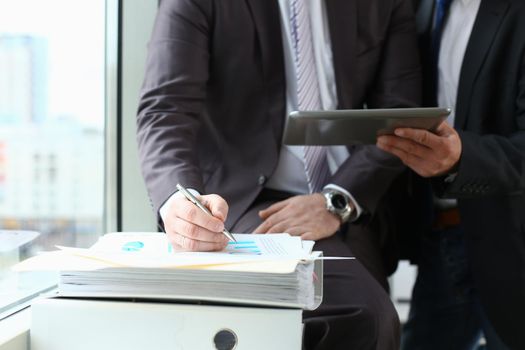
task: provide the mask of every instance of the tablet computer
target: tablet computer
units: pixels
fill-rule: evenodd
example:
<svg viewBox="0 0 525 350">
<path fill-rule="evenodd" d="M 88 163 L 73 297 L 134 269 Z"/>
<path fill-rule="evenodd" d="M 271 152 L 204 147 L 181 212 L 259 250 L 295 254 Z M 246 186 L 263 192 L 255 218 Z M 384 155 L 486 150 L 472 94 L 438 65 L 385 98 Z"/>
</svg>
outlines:
<svg viewBox="0 0 525 350">
<path fill-rule="evenodd" d="M 363 144 L 375 144 L 378 135 L 391 134 L 397 127 L 407 127 L 424 129 L 433 131 L 452 111 L 448 108 L 412 108 L 378 109 L 342 110 L 322 111 L 293 111 L 287 118 L 283 138 L 284 144 L 291 145 L 340 145 Z"/>
</svg>

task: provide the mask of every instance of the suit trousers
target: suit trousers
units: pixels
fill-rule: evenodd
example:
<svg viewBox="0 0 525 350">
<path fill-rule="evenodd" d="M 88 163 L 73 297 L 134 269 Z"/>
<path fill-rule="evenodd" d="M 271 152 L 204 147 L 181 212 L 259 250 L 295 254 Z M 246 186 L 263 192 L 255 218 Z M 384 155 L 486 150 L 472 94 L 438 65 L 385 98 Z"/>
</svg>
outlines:
<svg viewBox="0 0 525 350">
<path fill-rule="evenodd" d="M 395 309 L 385 289 L 362 264 L 358 258 L 354 260 L 331 260 L 324 261 L 324 278 L 323 301 L 319 308 L 313 311 L 304 311 L 303 316 L 304 328 L 303 349 L 311 350 L 365 349 L 390 350 L 399 349 L 400 327 L 399 319 Z M 252 232 L 261 222 L 258 212 L 274 203 L 285 199 L 292 195 L 282 192 L 265 189 L 256 201 L 232 228 L 232 232 Z M 332 236 L 316 242 L 314 249 L 323 251 L 325 256 L 355 256 L 351 249 L 353 235 L 347 234 L 352 228 L 351 223 Z M 366 256 L 366 250 L 375 244 L 358 242 L 362 254 Z M 376 252 L 371 252 L 368 256 L 381 256 Z M 374 266 L 381 266 L 379 262 Z"/>
</svg>

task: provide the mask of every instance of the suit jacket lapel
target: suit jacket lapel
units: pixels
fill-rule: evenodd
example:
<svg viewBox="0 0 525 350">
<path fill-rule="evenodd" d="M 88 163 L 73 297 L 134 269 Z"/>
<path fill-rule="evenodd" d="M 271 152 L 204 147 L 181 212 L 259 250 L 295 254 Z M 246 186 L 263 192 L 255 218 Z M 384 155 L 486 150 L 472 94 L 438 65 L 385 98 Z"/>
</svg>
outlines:
<svg viewBox="0 0 525 350">
<path fill-rule="evenodd" d="M 352 85 L 348 83 L 353 80 L 347 77 L 355 77 L 357 34 L 357 0 L 326 0 L 326 5 L 327 15 L 331 37 L 331 41 L 334 67 L 338 98 L 338 108 L 352 108 L 352 97 L 353 96 Z"/>
<path fill-rule="evenodd" d="M 508 7 L 508 0 L 482 0 L 476 20 L 474 24 L 469 42 L 467 46 L 460 75 L 456 105 L 455 127 L 459 129 L 464 129 L 471 102 L 472 88 L 484 62 L 506 12 Z"/>
<path fill-rule="evenodd" d="M 416 23 L 417 31 L 419 35 L 424 34 L 428 34 L 429 37 L 432 28 L 434 5 L 434 0 L 421 0 L 417 9 L 416 19 Z"/>
<path fill-rule="evenodd" d="M 277 1 L 263 0 L 246 0 L 254 22 L 257 33 L 259 47 L 261 54 L 261 66 L 267 89 L 268 109 L 271 125 L 279 145 L 281 141 L 283 128 L 284 118 L 286 111 L 286 84 L 283 47 L 282 39 L 281 24 L 280 20 L 281 16 Z"/>
</svg>

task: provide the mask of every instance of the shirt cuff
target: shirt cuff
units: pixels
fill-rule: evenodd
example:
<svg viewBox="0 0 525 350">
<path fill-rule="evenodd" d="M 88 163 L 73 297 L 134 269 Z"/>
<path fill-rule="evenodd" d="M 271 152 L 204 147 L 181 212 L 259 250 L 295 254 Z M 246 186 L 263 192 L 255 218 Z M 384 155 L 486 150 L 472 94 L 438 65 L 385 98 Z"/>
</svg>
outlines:
<svg viewBox="0 0 525 350">
<path fill-rule="evenodd" d="M 181 191 L 176 191 L 168 198 L 160 208 L 159 210 L 159 214 L 161 218 L 163 223 L 165 223 L 165 218 L 167 217 L 169 208 L 170 207 L 172 202 L 177 198 L 178 198 L 183 195 L 179 192 Z M 200 196 L 200 194 L 197 190 L 190 188 L 186 189 L 195 196 Z"/>
<path fill-rule="evenodd" d="M 363 211 L 362 207 L 358 204 L 354 197 L 345 189 L 337 185 L 333 184 L 329 184 L 324 187 L 324 189 L 333 189 L 341 192 L 348 196 L 352 202 L 355 208 L 356 212 L 356 214 L 351 216 L 351 217 L 348 222 L 353 222 L 357 220 L 363 212 Z"/>
</svg>

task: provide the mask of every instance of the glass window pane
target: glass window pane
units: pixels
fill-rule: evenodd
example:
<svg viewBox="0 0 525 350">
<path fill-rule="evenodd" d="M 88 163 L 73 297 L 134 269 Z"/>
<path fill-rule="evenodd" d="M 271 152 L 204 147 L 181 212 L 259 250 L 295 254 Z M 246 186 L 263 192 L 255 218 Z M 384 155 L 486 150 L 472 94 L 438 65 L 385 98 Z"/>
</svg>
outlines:
<svg viewBox="0 0 525 350">
<path fill-rule="evenodd" d="M 10 305 L 55 283 L 55 275 L 48 273 L 30 273 L 16 274 L 10 271 L 10 266 L 23 259 L 44 250 L 53 250 L 57 244 L 83 247 L 91 245 L 102 231 L 104 187 L 104 116 L 105 0 L 0 0 L 0 312 Z"/>
</svg>

